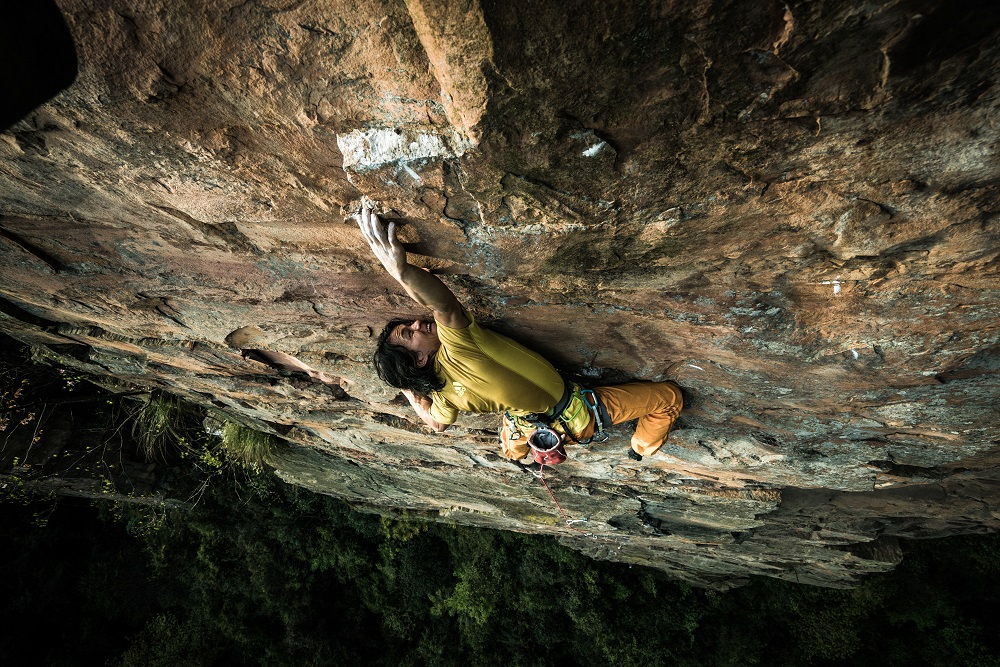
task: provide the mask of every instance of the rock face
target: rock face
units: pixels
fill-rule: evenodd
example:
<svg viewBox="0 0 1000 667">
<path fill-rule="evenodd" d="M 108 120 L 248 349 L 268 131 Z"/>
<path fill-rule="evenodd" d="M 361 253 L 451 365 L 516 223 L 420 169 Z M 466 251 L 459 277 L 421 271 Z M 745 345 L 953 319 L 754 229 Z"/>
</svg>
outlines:
<svg viewBox="0 0 1000 667">
<path fill-rule="evenodd" d="M 1000 135 L 1000 5 L 969 0 L 677 2 L 435 0 L 257 1 L 58 0 L 77 43 L 81 72 L 72 86 L 0 137 L 0 236 L 3 331 L 70 357 L 80 367 L 177 392 L 284 436 L 294 447 L 278 470 L 285 479 L 383 511 L 399 510 L 458 523 L 554 534 L 588 554 L 658 567 L 694 584 L 727 587 L 754 573 L 831 586 L 850 586 L 859 574 L 891 568 L 900 556 L 894 539 L 995 530 L 1000 526 L 1000 443 L 995 423 L 1000 394 L 998 142 Z M 435 436 L 421 427 L 401 396 L 379 384 L 369 363 L 374 334 L 389 317 L 421 314 L 374 261 L 350 216 L 364 195 L 380 202 L 387 217 L 400 221 L 412 260 L 442 275 L 479 319 L 541 351 L 566 372 L 597 382 L 674 378 L 684 386 L 688 408 L 662 453 L 638 463 L 624 457 L 628 427 L 545 474 L 569 525 L 539 480 L 498 456 L 494 416 L 463 417 L 456 429 Z M 249 348 L 291 355 L 315 372 L 292 375 L 240 354 Z"/>
</svg>

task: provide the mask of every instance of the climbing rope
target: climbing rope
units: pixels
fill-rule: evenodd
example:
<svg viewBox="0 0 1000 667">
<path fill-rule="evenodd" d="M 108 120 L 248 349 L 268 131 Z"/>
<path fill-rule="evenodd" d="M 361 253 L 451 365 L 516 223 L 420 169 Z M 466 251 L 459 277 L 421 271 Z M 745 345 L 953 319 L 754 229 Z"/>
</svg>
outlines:
<svg viewBox="0 0 1000 667">
<path fill-rule="evenodd" d="M 528 467 L 518 461 L 517 464 L 523 470 L 539 480 L 548 493 L 553 503 L 562 517 L 565 523 L 567 528 L 586 537 L 590 538 L 595 541 L 613 545 L 613 551 L 616 557 L 618 556 L 621 548 L 630 543 L 629 538 L 619 539 L 595 535 L 594 533 L 581 530 L 572 525 L 575 523 L 587 523 L 589 519 L 570 519 L 568 515 L 557 500 L 553 491 L 544 478 L 544 464 L 540 464 L 537 474 Z"/>
<path fill-rule="evenodd" d="M 548 492 L 552 500 L 565 522 L 568 528 L 585 535 L 590 536 L 593 534 L 575 528 L 572 523 L 585 523 L 589 520 L 583 519 L 571 520 L 556 498 L 553 492 L 547 483 L 543 475 L 544 465 L 542 463 L 536 476 L 541 482 L 544 487 Z"/>
</svg>

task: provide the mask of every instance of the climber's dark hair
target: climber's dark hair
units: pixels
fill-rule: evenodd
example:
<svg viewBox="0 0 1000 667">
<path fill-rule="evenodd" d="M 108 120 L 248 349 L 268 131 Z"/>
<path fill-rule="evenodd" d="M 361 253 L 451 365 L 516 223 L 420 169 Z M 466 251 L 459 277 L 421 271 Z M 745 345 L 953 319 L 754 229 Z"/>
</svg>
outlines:
<svg viewBox="0 0 1000 667">
<path fill-rule="evenodd" d="M 426 396 L 443 388 L 445 383 L 435 372 L 433 363 L 429 362 L 422 367 L 418 367 L 413 353 L 404 347 L 387 342 L 390 335 L 400 324 L 409 325 L 413 320 L 401 319 L 393 319 L 385 327 L 379 336 L 373 358 L 374 367 L 379 377 L 390 386 L 400 389 L 407 389 Z"/>
</svg>

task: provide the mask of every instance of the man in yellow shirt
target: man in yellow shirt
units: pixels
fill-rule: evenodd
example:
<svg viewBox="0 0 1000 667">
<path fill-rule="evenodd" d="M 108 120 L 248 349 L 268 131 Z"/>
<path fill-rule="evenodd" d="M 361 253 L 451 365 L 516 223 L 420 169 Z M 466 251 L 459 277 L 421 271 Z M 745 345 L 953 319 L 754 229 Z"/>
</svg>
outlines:
<svg viewBox="0 0 1000 667">
<path fill-rule="evenodd" d="M 653 454 L 663 445 L 684 404 L 679 387 L 673 382 L 636 382 L 618 386 L 594 388 L 592 409 L 586 410 L 582 399 L 576 401 L 575 420 L 564 417 L 572 410 L 574 392 L 546 359 L 508 338 L 479 326 L 451 292 L 436 276 L 407 262 L 405 250 L 395 237 L 395 224 L 390 222 L 387 228 L 365 202 L 358 223 L 376 258 L 415 302 L 432 310 L 433 320 L 392 320 L 381 332 L 373 361 L 381 380 L 403 391 L 417 415 L 435 431 L 443 431 L 456 420 L 459 412 L 504 412 L 512 419 L 537 415 L 557 419 L 562 415 L 570 440 L 584 441 L 603 425 L 639 419 L 630 454 L 634 459 Z M 509 443 L 504 439 L 504 455 L 516 460 L 528 453 L 527 442 Z"/>
</svg>

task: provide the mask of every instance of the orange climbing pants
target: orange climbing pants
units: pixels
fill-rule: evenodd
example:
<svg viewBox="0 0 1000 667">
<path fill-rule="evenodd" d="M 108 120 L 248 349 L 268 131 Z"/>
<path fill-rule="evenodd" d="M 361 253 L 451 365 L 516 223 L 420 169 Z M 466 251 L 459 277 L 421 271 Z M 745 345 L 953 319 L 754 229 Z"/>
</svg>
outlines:
<svg viewBox="0 0 1000 667">
<path fill-rule="evenodd" d="M 606 427 L 638 418 L 636 430 L 631 439 L 631 447 L 642 456 L 648 456 L 656 453 L 664 443 L 683 407 L 683 399 L 679 386 L 673 381 L 658 382 L 636 382 L 615 386 L 594 388 L 606 413 L 602 417 Z M 500 438 L 504 455 L 511 460 L 518 460 L 527 455 L 529 448 L 527 441 L 530 433 L 520 433 L 505 417 L 501 417 Z M 596 426 L 592 413 L 588 423 L 581 433 L 572 433 L 569 442 L 585 441 L 592 437 Z M 512 430 L 516 437 L 511 437 Z"/>
<path fill-rule="evenodd" d="M 664 443 L 683 407 L 683 400 L 679 385 L 672 381 L 662 382 L 634 382 L 616 386 L 598 387 L 594 389 L 606 409 L 613 425 L 634 419 L 638 419 L 636 430 L 631 439 L 631 446 L 639 455 L 648 456 L 656 453 Z M 595 425 L 592 417 L 590 425 L 579 435 L 579 439 L 586 439 L 592 435 Z"/>
</svg>

